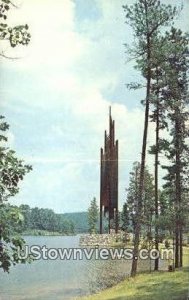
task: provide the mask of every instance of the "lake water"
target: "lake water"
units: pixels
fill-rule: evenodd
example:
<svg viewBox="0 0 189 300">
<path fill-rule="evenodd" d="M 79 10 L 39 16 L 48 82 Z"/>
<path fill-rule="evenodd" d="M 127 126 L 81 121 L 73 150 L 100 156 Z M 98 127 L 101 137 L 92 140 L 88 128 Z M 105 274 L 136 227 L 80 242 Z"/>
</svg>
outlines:
<svg viewBox="0 0 189 300">
<path fill-rule="evenodd" d="M 55 300 L 59 299 L 64 300 L 70 299 L 74 300 L 81 296 L 93 293 L 110 286 L 122 280 L 130 273 L 131 261 L 125 260 L 85 260 L 58 260 L 41 260 L 35 261 L 31 264 L 18 265 L 11 268 L 10 274 L 6 274 L 1 271 L 0 288 L 0 300 L 18 300 L 26 299 L 45 300 L 43 299 Z M 26 237 L 27 245 L 46 245 L 47 248 L 77 248 L 79 244 L 79 236 L 65 237 L 60 236 L 54 237 L 42 237 Z M 149 261 L 143 261 L 139 265 L 139 270 L 149 270 L 150 266 Z"/>
</svg>

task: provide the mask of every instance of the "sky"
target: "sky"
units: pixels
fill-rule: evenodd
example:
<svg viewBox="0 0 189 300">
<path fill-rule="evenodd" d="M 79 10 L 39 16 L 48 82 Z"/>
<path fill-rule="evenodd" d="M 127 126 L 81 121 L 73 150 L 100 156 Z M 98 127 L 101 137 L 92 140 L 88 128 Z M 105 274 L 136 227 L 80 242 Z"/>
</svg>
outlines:
<svg viewBox="0 0 189 300">
<path fill-rule="evenodd" d="M 32 37 L 30 44 L 26 47 L 18 47 L 13 50 L 5 43 L 0 46 L 6 54 L 20 59 L 0 59 L 0 109 L 10 126 L 10 130 L 8 134 L 9 146 L 17 152 L 17 156 L 33 166 L 33 171 L 29 173 L 21 184 L 19 194 L 11 200 L 12 204 L 28 204 L 32 207 L 52 208 L 58 213 L 86 211 L 92 199 L 96 197 L 99 204 L 100 176 L 100 149 L 104 142 L 104 130 L 108 128 L 108 120 L 109 106 L 112 106 L 112 116 L 115 120 L 116 132 L 116 137 L 119 141 L 119 207 L 121 208 L 126 198 L 125 190 L 128 186 L 130 172 L 134 161 L 139 161 L 141 148 L 143 125 L 143 109 L 140 103 L 144 98 L 144 90 L 132 91 L 127 90 L 126 84 L 134 81 L 142 82 L 140 75 L 134 68 L 134 62 L 129 60 L 124 43 L 132 44 L 132 31 L 125 23 L 125 17 L 122 4 L 132 4 L 134 0 L 21 0 L 16 2 L 19 8 L 11 11 L 8 16 L 9 24 L 14 25 L 27 23 Z M 189 0 L 183 0 L 184 9 L 175 24 L 185 31 L 189 28 L 189 20 L 188 16 Z M 148 141 L 148 147 L 153 141 L 154 128 L 150 126 Z M 153 157 L 148 155 L 148 166 L 153 172 Z M 182 1 L 168 0 L 164 3 L 180 4 Z"/>
</svg>

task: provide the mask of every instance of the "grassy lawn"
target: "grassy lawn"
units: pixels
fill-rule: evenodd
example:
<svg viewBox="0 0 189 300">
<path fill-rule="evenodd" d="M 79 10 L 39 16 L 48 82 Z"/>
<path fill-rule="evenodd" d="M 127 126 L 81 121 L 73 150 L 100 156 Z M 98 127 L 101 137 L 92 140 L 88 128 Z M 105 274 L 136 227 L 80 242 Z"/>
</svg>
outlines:
<svg viewBox="0 0 189 300">
<path fill-rule="evenodd" d="M 129 278 L 115 286 L 109 289 L 103 291 L 97 294 L 87 297 L 82 298 L 82 300 L 131 300 L 187 300 L 189 289 L 189 248 L 184 248 L 184 267 L 181 269 L 174 272 L 169 272 L 161 271 L 159 272 L 145 273 L 137 275 L 136 278 Z"/>
</svg>

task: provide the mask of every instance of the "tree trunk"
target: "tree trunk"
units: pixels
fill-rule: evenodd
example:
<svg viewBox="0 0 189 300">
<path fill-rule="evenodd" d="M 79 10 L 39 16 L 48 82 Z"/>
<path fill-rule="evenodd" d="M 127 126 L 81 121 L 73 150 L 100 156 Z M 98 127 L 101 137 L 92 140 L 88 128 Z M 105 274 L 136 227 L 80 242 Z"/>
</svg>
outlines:
<svg viewBox="0 0 189 300">
<path fill-rule="evenodd" d="M 176 224 L 175 235 L 175 268 L 178 268 L 179 266 L 179 235 L 178 224 L 178 220 L 176 220 Z"/>
<path fill-rule="evenodd" d="M 140 238 L 141 224 L 142 204 L 144 179 L 145 165 L 146 153 L 147 137 L 148 129 L 149 109 L 149 105 L 150 89 L 151 79 L 150 70 L 148 71 L 149 75 L 147 81 L 147 87 L 146 102 L 145 115 L 144 126 L 143 141 L 141 159 L 141 167 L 140 172 L 139 189 L 138 202 L 137 213 L 135 231 L 134 247 L 133 254 L 133 258 L 131 271 L 131 275 L 133 278 L 136 274 L 137 270 L 137 266 L 139 247 Z"/>
<path fill-rule="evenodd" d="M 139 187 L 138 202 L 136 218 L 135 236 L 134 243 L 133 256 L 131 272 L 131 276 L 133 277 L 136 275 L 137 271 L 138 260 L 139 250 L 140 237 L 141 227 L 142 202 L 143 197 L 144 181 L 145 164 L 146 154 L 147 137 L 148 131 L 149 107 L 150 98 L 151 78 L 151 44 L 149 30 L 148 25 L 149 27 L 148 20 L 148 5 L 146 0 L 145 3 L 145 9 L 147 32 L 146 38 L 147 46 L 147 72 L 146 81 L 147 79 L 146 97 L 145 114 L 144 125 L 143 140 L 141 158 L 141 165 L 140 172 Z"/>
<path fill-rule="evenodd" d="M 180 113 L 178 107 L 175 111 L 175 138 L 176 158 L 176 198 L 175 202 L 176 210 L 176 232 L 175 237 L 176 241 L 175 250 L 175 268 L 177 268 L 181 266 L 181 260 L 180 254 L 182 254 L 182 247 L 180 238 L 181 236 L 181 232 L 180 223 L 181 225 L 180 218 L 181 196 L 181 167 L 180 148 L 180 134 L 181 136 L 180 129 L 179 115 Z"/>
<path fill-rule="evenodd" d="M 183 267 L 183 244 L 182 246 L 183 242 L 183 238 L 182 225 L 179 226 L 181 226 L 180 229 L 180 267 Z"/>
<path fill-rule="evenodd" d="M 159 103 L 159 87 L 157 90 L 157 101 L 156 114 L 157 112 L 156 119 L 156 143 L 155 162 L 155 218 L 156 222 L 155 227 L 155 248 L 158 252 L 159 250 L 159 232 L 157 222 L 159 217 L 158 206 L 159 201 L 158 188 L 158 174 L 159 156 L 159 110 L 160 112 Z M 156 258 L 155 261 L 154 270 L 157 271 L 158 271 L 159 267 L 159 258 Z M 158 78 L 157 80 L 157 86 L 158 84 Z"/>
</svg>

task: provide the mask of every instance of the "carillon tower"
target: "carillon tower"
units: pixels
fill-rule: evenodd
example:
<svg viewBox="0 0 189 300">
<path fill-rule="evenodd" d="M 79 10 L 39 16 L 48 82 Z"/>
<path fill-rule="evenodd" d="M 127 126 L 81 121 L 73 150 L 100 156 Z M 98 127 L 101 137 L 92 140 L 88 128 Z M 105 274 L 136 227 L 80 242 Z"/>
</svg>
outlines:
<svg viewBox="0 0 189 300">
<path fill-rule="evenodd" d="M 117 234 L 118 228 L 118 140 L 115 141 L 115 123 L 112 119 L 111 112 L 111 106 L 109 112 L 109 134 L 105 130 L 104 144 L 104 148 L 105 149 L 101 148 L 101 157 L 100 180 L 100 233 L 103 233 L 103 216 L 108 216 L 109 227 L 109 231 L 114 228 Z"/>
</svg>

